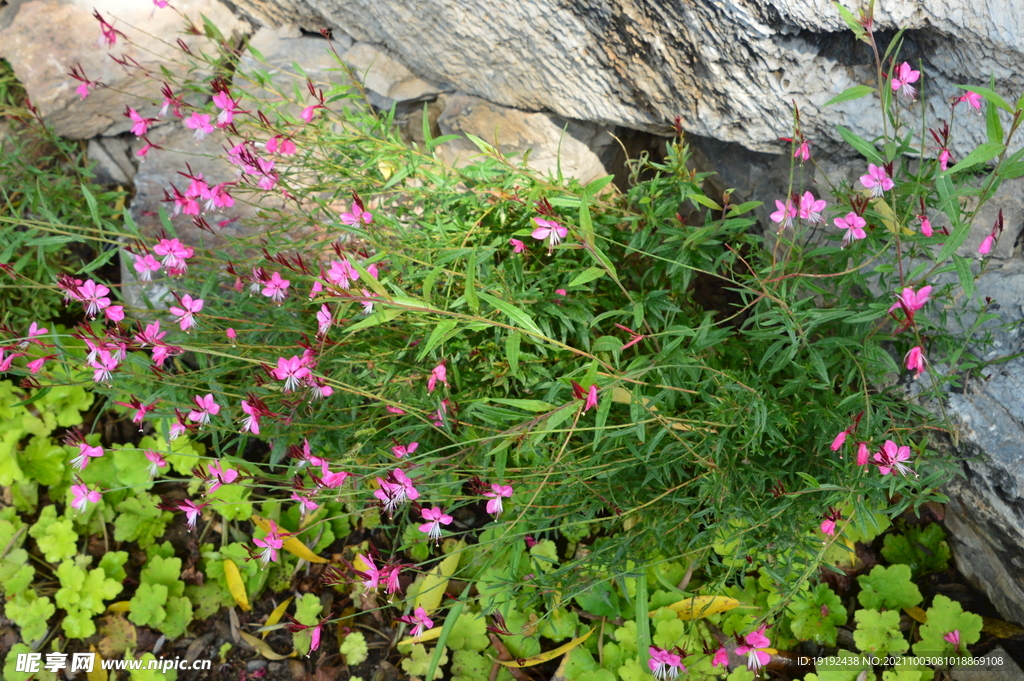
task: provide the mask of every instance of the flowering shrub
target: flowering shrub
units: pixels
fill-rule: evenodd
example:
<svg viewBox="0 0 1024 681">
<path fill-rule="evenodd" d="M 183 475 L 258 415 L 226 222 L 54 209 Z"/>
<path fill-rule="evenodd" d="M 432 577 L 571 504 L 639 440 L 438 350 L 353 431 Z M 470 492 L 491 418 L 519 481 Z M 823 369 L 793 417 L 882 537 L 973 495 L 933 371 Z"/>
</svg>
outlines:
<svg viewBox="0 0 1024 681">
<path fill-rule="evenodd" d="M 665 162 L 636 161 L 631 185 L 619 193 L 605 177 L 587 185 L 539 178 L 478 137 L 479 162 L 456 171 L 440 164 L 425 112 L 422 148 L 403 145 L 389 113 L 370 110 L 356 87 L 306 85 L 304 99 L 253 99 L 244 85 L 278 86 L 259 71 L 204 83 L 153 83 L 154 99 L 199 137 L 223 131 L 236 180 L 212 186 L 182 163 L 189 188 L 168 187 L 164 234 L 148 239 L 127 220 L 122 234 L 140 286 L 167 285 L 174 300 L 152 296 L 152 310 L 126 310 L 109 287 L 82 274 L 48 282 L 92 320 L 70 333 L 86 347 L 59 346 L 52 360 L 25 376 L 29 387 L 91 382 L 161 441 L 201 440 L 208 448 L 188 455 L 158 447 L 147 460 L 163 480 L 187 480 L 191 499 L 162 501 L 161 509 L 185 513 L 190 526 L 253 521 L 262 529 L 246 547 L 255 570 L 302 548 L 310 558 L 333 521 L 352 523 L 370 542 L 323 572 L 326 582 L 361 594 L 365 609 L 395 607 L 392 622 L 442 629 L 432 656 L 415 640 L 409 661 L 418 676 L 433 677 L 458 621 L 488 616 L 513 657 L 538 656 L 535 606 L 544 605 L 543 636 L 562 641 L 587 629 L 562 604 L 573 598 L 592 614 L 614 580 L 636 604 L 634 666 L 668 676 L 692 664 L 667 637 L 651 642 L 647 587 L 660 563 L 687 565 L 686 573 L 662 584 L 668 593 L 720 594 L 754 569 L 776 590 L 764 617 L 784 609 L 822 564 L 836 566 L 845 545 L 878 532 L 886 518 L 943 496 L 936 490 L 951 472 L 931 439 L 943 424 L 907 399 L 897 381 L 922 375 L 933 398 L 978 365 L 962 348 L 987 317 L 978 313 L 953 336 L 950 300 L 973 286 L 972 262 L 954 254 L 1001 178 L 1022 175 L 1020 154 L 1005 155 L 1020 114 L 989 87 L 971 90 L 988 102 L 991 142 L 952 166 L 934 159 L 906 121 L 921 74 L 898 60 L 898 38 L 878 60 L 878 87 L 858 86 L 836 100 L 879 94 L 888 136 L 872 142 L 838 129 L 866 161 L 859 187 L 837 186 L 829 196 L 797 188 L 777 203 L 778 233 L 766 240 L 751 231 L 756 205 L 706 195 L 680 136 L 668 141 Z M 84 476 L 109 454 L 82 439 L 74 465 L 83 472 L 71 507 L 87 509 L 123 489 Z M 258 206 L 260 235 L 237 238 L 218 227 L 218 212 L 236 201 Z M 764 664 L 767 622 L 744 622 L 740 635 L 752 669 Z M 477 601 L 440 612 L 450 578 L 476 585 Z M 149 154 L 162 153 L 148 138 L 143 103 L 126 111 Z M 211 245 L 181 243 L 174 229 L 188 221 L 211 235 Z M 795 111 L 793 163 L 813 160 Z M 980 193 L 962 171 L 997 161 Z M 867 20 L 851 20 L 862 38 L 875 48 Z M 999 108 L 1014 114 L 1013 128 L 1003 135 Z M 318 630 L 321 622 L 319 611 L 294 626 Z M 933 133 L 948 148 L 952 127 Z M 691 206 L 702 212 L 696 221 L 679 216 Z M 674 619 L 677 640 L 692 625 Z M 208 550 L 209 561 L 240 562 Z M 825 240 L 808 239 L 824 222 Z"/>
</svg>

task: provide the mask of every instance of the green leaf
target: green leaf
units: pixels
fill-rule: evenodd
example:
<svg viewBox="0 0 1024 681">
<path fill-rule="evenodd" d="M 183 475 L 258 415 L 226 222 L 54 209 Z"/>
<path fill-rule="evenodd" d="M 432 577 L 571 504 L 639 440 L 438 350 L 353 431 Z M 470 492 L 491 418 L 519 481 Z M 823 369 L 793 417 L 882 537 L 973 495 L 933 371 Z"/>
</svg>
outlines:
<svg viewBox="0 0 1024 681">
<path fill-rule="evenodd" d="M 906 565 L 897 564 L 887 567 L 875 566 L 869 575 L 862 575 L 857 578 L 862 590 L 858 595 L 858 599 L 861 605 L 866 608 L 877 609 L 884 608 L 892 610 L 917 606 L 923 599 L 918 588 L 911 580 L 911 568 Z"/>
<path fill-rule="evenodd" d="M 509 368 L 512 375 L 518 378 L 522 379 L 519 370 L 519 364 L 521 335 L 517 332 L 512 332 L 506 336 L 505 342 L 506 358 L 509 364 Z"/>
<path fill-rule="evenodd" d="M 845 140 L 868 160 L 877 165 L 883 165 L 885 161 L 881 155 L 873 145 L 843 126 L 837 124 L 836 129 Z"/>
<path fill-rule="evenodd" d="M 153 544 L 158 537 L 162 536 L 167 524 L 173 517 L 172 512 L 159 510 L 156 505 L 158 501 L 157 497 L 143 492 L 126 498 L 116 507 L 119 514 L 115 520 L 115 529 L 114 536 L 117 541 L 137 541 L 140 547 L 145 548 Z"/>
<path fill-rule="evenodd" d="M 518 399 L 504 398 L 490 398 L 486 401 L 511 406 L 533 412 L 545 412 L 552 411 L 557 408 L 556 405 L 539 400 Z"/>
<path fill-rule="evenodd" d="M 163 606 L 167 601 L 167 587 L 162 584 L 141 583 L 130 603 L 130 610 L 128 618 L 131 622 L 139 626 L 151 626 L 156 627 L 166 619 L 167 613 Z"/>
<path fill-rule="evenodd" d="M 47 596 L 40 598 L 32 588 L 17 594 L 5 604 L 5 616 L 16 624 L 21 630 L 22 640 L 30 643 L 42 637 L 47 631 L 47 621 L 56 613 L 56 608 Z"/>
<path fill-rule="evenodd" d="M 480 298 L 509 317 L 514 322 L 527 331 L 542 338 L 545 337 L 543 333 L 530 316 L 515 306 L 509 303 L 483 292 L 478 293 Z"/>
<path fill-rule="evenodd" d="M 1014 113 L 1014 109 L 998 94 L 993 89 L 970 85 L 957 84 L 956 87 L 979 94 L 989 102 L 1002 109 L 1012 114 Z"/>
<path fill-rule="evenodd" d="M 459 321 L 451 319 L 445 319 L 435 324 L 427 341 L 424 346 L 417 355 L 417 362 L 422 361 L 427 355 L 432 350 L 439 344 L 447 340 L 453 333 Z"/>
<path fill-rule="evenodd" d="M 971 261 L 955 254 L 952 257 L 954 265 L 957 271 L 958 277 L 966 298 L 969 299 L 973 296 L 975 283 L 975 279 L 971 267 Z"/>
<path fill-rule="evenodd" d="M 595 267 L 591 267 L 576 275 L 570 282 L 568 286 L 570 288 L 588 283 L 601 277 L 606 274 L 606 269 Z"/>
<path fill-rule="evenodd" d="M 482 614 L 463 612 L 456 620 L 447 640 L 447 646 L 455 651 L 484 651 L 490 644 L 487 634 L 486 621 Z"/>
<path fill-rule="evenodd" d="M 152 556 L 140 574 L 140 581 L 144 583 L 165 585 L 169 597 L 179 597 L 183 595 L 185 583 L 180 580 L 182 562 L 180 558 L 174 557 Z"/>
<path fill-rule="evenodd" d="M 479 150 L 485 154 L 497 156 L 498 154 L 494 147 L 480 138 L 469 133 L 464 133 L 465 137 L 476 146 Z"/>
<path fill-rule="evenodd" d="M 926 612 L 928 621 L 919 628 L 920 641 L 913 645 L 914 654 L 920 656 L 924 655 L 933 656 L 954 653 L 954 645 L 943 639 L 945 635 L 953 631 L 960 631 L 960 654 L 966 653 L 966 647 L 979 641 L 983 622 L 982 618 L 976 614 L 964 612 L 960 604 L 939 593 L 934 598 L 931 606 Z"/>
<path fill-rule="evenodd" d="M 467 259 L 465 291 L 466 302 L 475 315 L 479 311 L 479 300 L 477 294 L 475 285 L 476 265 L 476 251 L 471 251 Z"/>
<path fill-rule="evenodd" d="M 593 195 L 588 190 L 581 199 L 580 208 L 580 229 L 584 242 L 592 246 L 594 245 L 594 229 L 586 195 Z"/>
<path fill-rule="evenodd" d="M 841 600 L 826 584 L 822 583 L 810 592 L 806 592 L 798 596 L 789 607 L 791 618 L 791 629 L 795 637 L 800 640 L 812 640 L 819 644 L 834 646 L 838 632 L 837 627 L 846 623 L 847 611 Z"/>
<path fill-rule="evenodd" d="M 866 35 L 865 29 L 860 23 L 857 17 L 846 8 L 838 2 L 833 2 L 833 5 L 840 14 L 843 20 L 853 33 L 858 40 L 864 40 Z"/>
<path fill-rule="evenodd" d="M 875 88 L 864 85 L 857 85 L 847 89 L 824 104 L 824 107 L 843 102 L 859 99 L 877 91 Z"/>
<path fill-rule="evenodd" d="M 73 529 L 72 519 L 66 518 L 56 519 L 56 507 L 49 505 L 44 507 L 37 521 L 28 532 L 35 539 L 39 548 L 48 562 L 58 563 L 75 555 L 78 536 Z"/>
<path fill-rule="evenodd" d="M 1000 143 L 987 142 L 980 145 L 952 167 L 948 168 L 943 175 L 951 175 L 966 169 L 986 162 L 1002 154 L 1005 150 L 1006 146 Z"/>
<path fill-rule="evenodd" d="M 945 570 L 950 562 L 951 554 L 948 544 L 945 540 L 945 534 L 940 525 L 931 524 L 923 528 L 910 526 L 901 534 L 886 535 L 881 553 L 890 563 L 902 563 L 909 567 L 915 577 Z"/>
<path fill-rule="evenodd" d="M 861 652 L 879 654 L 901 654 L 907 651 L 909 645 L 900 631 L 900 611 L 892 610 L 881 612 L 871 609 L 862 609 L 855 612 L 854 617 L 857 624 L 854 634 L 854 641 Z"/>
<path fill-rule="evenodd" d="M 986 105 L 986 129 L 988 141 L 995 144 L 1002 144 L 1004 133 L 1001 121 L 1000 120 L 997 105 L 990 101 Z"/>
<path fill-rule="evenodd" d="M 122 591 L 123 585 L 120 581 L 107 577 L 104 568 L 96 568 L 89 571 L 81 590 L 81 594 L 78 605 L 83 611 L 94 615 L 102 613 L 105 608 L 104 601 L 113 599 Z"/>
<path fill-rule="evenodd" d="M 603 617 L 615 618 L 620 615 L 619 597 L 618 597 L 609 581 L 599 581 L 585 591 L 574 596 L 576 603 L 585 611 L 590 614 Z"/>
</svg>

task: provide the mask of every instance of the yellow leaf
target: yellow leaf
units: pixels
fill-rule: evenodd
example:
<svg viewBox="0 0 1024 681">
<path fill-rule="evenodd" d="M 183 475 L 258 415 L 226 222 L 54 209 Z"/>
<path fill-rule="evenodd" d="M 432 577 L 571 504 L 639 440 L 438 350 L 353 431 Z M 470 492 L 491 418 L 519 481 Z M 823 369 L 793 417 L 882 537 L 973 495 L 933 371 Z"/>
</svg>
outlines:
<svg viewBox="0 0 1024 681">
<path fill-rule="evenodd" d="M 999 638 L 1009 638 L 1024 633 L 1024 629 L 1011 623 L 997 619 L 982 616 L 983 624 L 982 631 L 993 635 Z"/>
<path fill-rule="evenodd" d="M 94 657 L 93 663 L 91 671 L 86 672 L 87 681 L 108 681 L 108 673 L 99 662 L 99 655 L 97 654 L 95 646 L 90 646 L 90 650 Z"/>
<path fill-rule="evenodd" d="M 908 236 L 915 234 L 912 230 L 900 226 L 893 211 L 884 198 L 879 198 L 872 202 L 872 207 L 881 215 L 883 223 L 887 230 L 894 234 L 899 233 Z"/>
<path fill-rule="evenodd" d="M 920 623 L 924 624 L 927 620 L 927 616 L 925 611 L 919 607 L 914 606 L 916 607 L 904 608 L 904 611 L 913 619 Z"/>
<path fill-rule="evenodd" d="M 250 611 L 251 609 L 247 596 L 244 583 L 237 565 L 230 559 L 225 559 L 223 563 L 223 568 L 230 593 L 243 611 Z"/>
<path fill-rule="evenodd" d="M 397 165 L 391 162 L 384 160 L 380 160 L 378 163 L 378 168 L 382 175 L 384 180 L 388 180 L 397 169 Z"/>
<path fill-rule="evenodd" d="M 631 393 L 627 390 L 617 386 L 612 388 L 612 401 L 615 402 L 625 404 L 631 404 L 633 400 Z M 645 408 L 649 404 L 650 398 L 642 398 L 642 404 Z M 658 411 L 657 407 L 652 407 L 650 411 Z"/>
<path fill-rule="evenodd" d="M 397 644 L 398 646 L 409 645 L 419 643 L 423 643 L 435 640 L 439 637 L 443 627 L 435 627 L 425 631 L 418 635 L 413 637 L 408 637 L 404 639 Z"/>
<path fill-rule="evenodd" d="M 297 653 L 294 650 L 290 653 L 286 655 L 279 654 L 272 649 L 268 643 L 245 632 L 239 631 L 239 635 L 251 646 L 259 652 L 265 658 L 269 660 L 282 660 L 291 657 L 295 657 Z"/>
<path fill-rule="evenodd" d="M 667 606 L 678 614 L 679 619 L 686 620 L 694 620 L 730 610 L 739 606 L 741 602 L 736 599 L 722 596 L 697 596 L 682 600 Z M 649 613 L 653 616 L 654 612 Z"/>
<path fill-rule="evenodd" d="M 126 612 L 130 611 L 130 601 L 121 601 L 110 604 L 107 609 L 107 612 L 113 613 L 118 612 Z"/>
<path fill-rule="evenodd" d="M 329 561 L 317 555 L 313 552 L 294 536 L 290 536 L 285 539 L 283 543 L 283 549 L 294 555 L 311 563 L 328 563 Z M 265 531 L 270 532 L 270 525 L 268 520 L 254 514 L 251 518 L 256 525 Z"/>
<path fill-rule="evenodd" d="M 437 610 L 443 598 L 449 579 L 457 569 L 465 543 L 461 540 L 452 552 L 426 575 L 420 587 L 414 602 L 414 607 L 423 607 L 430 614 Z"/>
<path fill-rule="evenodd" d="M 544 663 L 553 659 L 570 651 L 588 639 L 592 634 L 595 629 L 591 629 L 585 634 L 557 648 L 525 659 L 521 661 L 496 661 L 500 664 L 507 667 L 514 667 L 519 668 L 533 666 Z"/>
<path fill-rule="evenodd" d="M 267 621 L 265 622 L 264 627 L 268 627 L 277 624 L 281 619 L 284 614 L 287 607 L 293 598 L 289 597 L 275 608 L 268 617 Z M 265 630 L 263 633 L 263 638 L 265 638 L 269 630 Z"/>
</svg>

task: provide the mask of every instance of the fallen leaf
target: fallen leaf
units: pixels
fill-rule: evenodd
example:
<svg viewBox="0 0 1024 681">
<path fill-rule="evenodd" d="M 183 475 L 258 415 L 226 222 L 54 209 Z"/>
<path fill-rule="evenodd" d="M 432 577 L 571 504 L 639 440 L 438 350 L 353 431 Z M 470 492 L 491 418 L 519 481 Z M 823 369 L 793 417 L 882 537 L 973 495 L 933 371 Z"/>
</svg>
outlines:
<svg viewBox="0 0 1024 681">
<path fill-rule="evenodd" d="M 115 613 L 126 612 L 130 611 L 130 601 L 121 601 L 110 604 L 107 608 L 107 612 L 111 613 Z"/>
<path fill-rule="evenodd" d="M 99 662 L 99 655 L 97 654 L 95 646 L 90 646 L 90 650 L 94 657 L 92 668 L 92 671 L 86 672 L 87 681 L 107 681 L 108 677 L 108 673 Z"/>
<path fill-rule="evenodd" d="M 328 563 L 328 560 L 319 556 L 314 553 L 304 544 L 294 536 L 288 536 L 283 543 L 283 549 L 294 555 L 311 563 Z M 270 532 L 270 525 L 268 520 L 254 514 L 250 517 L 256 525 L 265 531 Z"/>
<path fill-rule="evenodd" d="M 298 654 L 294 650 L 290 653 L 286 655 L 282 655 L 274 651 L 267 642 L 240 630 L 239 634 L 243 640 L 259 652 L 265 658 L 269 660 L 283 660 L 291 657 L 295 657 Z"/>
<path fill-rule="evenodd" d="M 739 606 L 741 602 L 736 599 L 722 596 L 694 596 L 666 606 L 677 613 L 680 620 L 694 620 L 730 610 Z M 649 613 L 653 616 L 654 612 Z"/>
<path fill-rule="evenodd" d="M 927 616 L 925 611 L 919 607 L 914 606 L 916 607 L 904 608 L 904 611 L 913 619 L 920 623 L 924 624 L 927 620 Z"/>
<path fill-rule="evenodd" d="M 507 661 L 497 660 L 498 664 L 508 667 L 513 667 L 520 668 L 538 665 L 551 660 L 570 651 L 588 639 L 592 634 L 595 629 L 591 629 L 584 635 L 574 639 L 565 644 L 554 649 L 519 661 Z"/>
<path fill-rule="evenodd" d="M 450 577 L 455 573 L 460 561 L 462 548 L 465 546 L 465 542 L 461 541 L 452 552 L 426 575 L 420 587 L 414 602 L 414 608 L 421 607 L 430 615 L 437 610 L 441 603 Z"/>
<path fill-rule="evenodd" d="M 425 631 L 418 635 L 413 637 L 408 637 L 398 642 L 398 646 L 427 642 L 435 640 L 439 637 L 443 627 L 435 627 Z"/>
<path fill-rule="evenodd" d="M 223 569 L 229 590 L 236 602 L 243 611 L 250 611 L 251 609 L 245 589 L 246 588 L 237 565 L 230 559 L 225 559 L 223 563 Z"/>
<path fill-rule="evenodd" d="M 280 604 L 272 611 L 264 625 L 263 637 L 264 639 L 269 631 L 265 629 L 268 627 L 277 624 L 281 619 L 285 611 L 292 600 L 292 597 L 289 597 Z"/>
</svg>

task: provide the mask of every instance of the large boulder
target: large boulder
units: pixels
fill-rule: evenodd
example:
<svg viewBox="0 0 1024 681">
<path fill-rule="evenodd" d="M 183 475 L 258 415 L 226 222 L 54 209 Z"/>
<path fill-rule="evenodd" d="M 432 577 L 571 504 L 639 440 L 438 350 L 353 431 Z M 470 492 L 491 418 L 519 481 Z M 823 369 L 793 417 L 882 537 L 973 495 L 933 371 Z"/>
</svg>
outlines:
<svg viewBox="0 0 1024 681">
<path fill-rule="evenodd" d="M 150 117 L 155 115 L 161 103 L 159 82 L 145 72 L 159 74 L 162 67 L 182 76 L 190 68 L 189 61 L 174 42 L 180 38 L 194 54 L 216 54 L 216 44 L 203 35 L 185 34 L 186 21 L 171 8 L 157 9 L 152 3 L 139 0 L 24 0 L 6 5 L 0 13 L 0 56 L 9 62 L 33 104 L 59 135 L 82 140 L 97 135 L 115 135 L 128 131 L 133 123 L 123 115 L 128 104 Z M 251 27 L 217 0 L 175 0 L 174 7 L 202 32 L 202 15 L 215 24 L 230 43 L 236 43 Z M 67 74 L 78 65 L 89 80 L 102 82 L 106 87 L 94 87 L 85 101 L 75 92 L 79 82 Z M 116 30 L 123 33 L 111 47 L 101 40 L 101 26 L 93 15 L 94 8 Z M 114 58 L 140 68 L 120 66 Z"/>
</svg>

